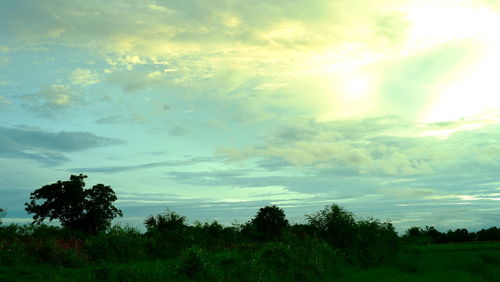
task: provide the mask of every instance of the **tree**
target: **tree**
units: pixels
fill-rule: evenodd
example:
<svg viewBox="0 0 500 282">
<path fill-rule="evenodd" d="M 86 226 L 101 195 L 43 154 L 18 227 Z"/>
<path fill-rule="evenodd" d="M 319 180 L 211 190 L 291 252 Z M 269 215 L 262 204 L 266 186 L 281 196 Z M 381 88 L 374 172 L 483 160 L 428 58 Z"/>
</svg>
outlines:
<svg viewBox="0 0 500 282">
<path fill-rule="evenodd" d="M 111 220 L 117 216 L 123 216 L 122 211 L 111 204 L 118 199 L 111 187 L 100 184 L 95 185 L 90 189 L 84 189 L 86 175 L 80 174 L 79 176 L 71 175 L 69 181 L 61 181 L 41 187 L 30 194 L 30 202 L 25 203 L 27 213 L 34 214 L 33 219 L 33 224 L 40 224 L 47 218 L 51 221 L 58 218 L 62 226 L 75 230 L 83 231 L 92 234 L 105 230 L 110 226 Z"/>
<path fill-rule="evenodd" d="M 0 224 L 2 224 L 2 218 L 6 215 L 6 211 L 2 208 L 0 208 Z"/>
<path fill-rule="evenodd" d="M 353 214 L 341 207 L 333 203 L 331 206 L 327 206 L 322 210 L 312 215 L 307 215 L 307 219 L 309 223 L 316 231 L 318 235 L 340 248 L 345 248 L 351 246 L 356 238 L 356 231 L 357 225 Z"/>
<path fill-rule="evenodd" d="M 256 228 L 260 232 L 272 237 L 277 237 L 281 235 L 284 230 L 288 225 L 288 221 L 283 210 L 275 205 L 267 206 L 260 208 L 255 217 L 251 222 Z"/>
<path fill-rule="evenodd" d="M 168 232 L 172 232 L 181 230 L 185 229 L 185 225 L 186 217 L 180 215 L 175 212 L 171 211 L 168 208 L 164 214 L 159 214 L 155 216 L 152 215 L 148 216 L 144 222 L 148 232 L 152 233 L 157 231 L 163 233 Z"/>
</svg>

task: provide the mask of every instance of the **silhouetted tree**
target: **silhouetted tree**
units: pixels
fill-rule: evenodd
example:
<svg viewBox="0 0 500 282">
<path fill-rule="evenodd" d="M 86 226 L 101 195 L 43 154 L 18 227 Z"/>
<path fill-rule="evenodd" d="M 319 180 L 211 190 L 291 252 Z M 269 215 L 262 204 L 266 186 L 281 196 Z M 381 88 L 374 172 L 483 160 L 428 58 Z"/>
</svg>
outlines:
<svg viewBox="0 0 500 282">
<path fill-rule="evenodd" d="M 118 199 L 111 187 L 100 184 L 95 185 L 90 189 L 84 189 L 86 175 L 80 174 L 79 176 L 71 175 L 69 181 L 59 181 L 55 183 L 43 186 L 30 194 L 30 202 L 25 203 L 27 213 L 34 213 L 33 220 L 33 224 L 40 224 L 47 218 L 51 221 L 58 218 L 62 226 L 75 230 L 79 230 L 93 234 L 106 229 L 110 226 L 111 220 L 117 216 L 122 216 L 122 211 L 111 204 Z"/>
<path fill-rule="evenodd" d="M 6 215 L 6 211 L 2 208 L 0 208 L 0 224 L 2 224 L 2 218 Z"/>
<path fill-rule="evenodd" d="M 255 217 L 252 219 L 251 224 L 255 225 L 257 231 L 267 235 L 275 238 L 280 236 L 288 225 L 288 221 L 283 210 L 275 205 L 267 206 L 260 208 Z"/>
<path fill-rule="evenodd" d="M 477 240 L 482 241 L 500 241 L 500 229 L 496 227 L 491 227 L 487 229 L 482 229 L 476 233 L 477 235 Z"/>
<path fill-rule="evenodd" d="M 467 229 L 463 228 L 464 229 L 456 229 L 455 231 L 449 230 L 448 231 L 446 234 L 446 240 L 449 242 L 453 242 L 455 243 L 472 241 L 474 238 L 473 233 L 469 233 Z"/>
<path fill-rule="evenodd" d="M 341 207 L 333 203 L 331 206 L 327 206 L 322 210 L 314 214 L 306 216 L 309 223 L 316 231 L 318 235 L 336 246 L 341 248 L 345 248 L 352 244 L 356 238 L 356 222 L 353 214 Z"/>
<path fill-rule="evenodd" d="M 186 217 L 180 215 L 174 212 L 167 209 L 167 210 L 164 214 L 160 214 L 155 216 L 152 215 L 148 216 L 144 222 L 148 232 L 163 232 L 163 233 L 171 231 L 178 231 L 182 229 L 185 229 L 186 225 L 185 226 Z"/>
</svg>

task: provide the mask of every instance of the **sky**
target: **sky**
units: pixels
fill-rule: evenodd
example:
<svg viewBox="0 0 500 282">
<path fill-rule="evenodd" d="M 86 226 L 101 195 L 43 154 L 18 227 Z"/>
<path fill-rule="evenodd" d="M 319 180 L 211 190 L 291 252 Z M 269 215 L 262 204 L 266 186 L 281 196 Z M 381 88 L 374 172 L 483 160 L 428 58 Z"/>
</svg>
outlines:
<svg viewBox="0 0 500 282">
<path fill-rule="evenodd" d="M 189 222 L 216 220 L 225 224 L 243 223 L 252 218 L 260 207 L 273 204 L 283 208 L 290 222 L 297 223 L 330 204 L 338 204 L 359 216 L 390 220 L 400 232 L 411 226 L 433 225 L 440 230 L 467 228 L 475 230 L 500 224 L 500 55 L 500 0 L 298 0 L 294 1 L 234 0 L 201 1 L 103 0 L 0 0 L 0 206 L 8 211 L 4 222 L 28 222 L 30 217 L 23 209 L 31 191 L 59 180 L 67 180 L 71 174 L 87 174 L 87 188 L 99 182 L 111 186 L 119 197 L 115 205 L 125 212 L 119 222 L 140 227 L 146 216 L 170 209 L 188 217 Z"/>
</svg>

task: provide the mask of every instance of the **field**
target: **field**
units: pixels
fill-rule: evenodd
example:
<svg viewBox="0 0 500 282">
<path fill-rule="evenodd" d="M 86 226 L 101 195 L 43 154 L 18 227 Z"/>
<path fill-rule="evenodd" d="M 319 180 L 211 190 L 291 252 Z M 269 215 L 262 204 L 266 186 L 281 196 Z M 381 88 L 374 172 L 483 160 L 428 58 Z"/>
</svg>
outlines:
<svg viewBox="0 0 500 282">
<path fill-rule="evenodd" d="M 4 246 L 0 268 L 0 281 L 187 281 L 191 280 L 202 281 L 400 281 L 498 281 L 500 274 L 500 242 L 480 242 L 453 244 L 438 244 L 404 247 L 399 253 L 383 263 L 377 265 L 365 266 L 349 260 L 349 254 L 345 254 L 320 241 L 307 239 L 299 243 L 269 242 L 237 245 L 211 249 L 203 247 L 192 246 L 169 258 L 159 259 L 148 259 L 148 254 L 137 253 L 137 246 L 125 246 L 109 245 L 109 249 L 99 249 L 100 257 L 93 261 L 89 260 L 90 253 L 83 254 L 75 251 L 77 244 L 61 243 L 50 246 L 37 246 L 39 259 L 38 264 L 36 258 L 8 257 L 8 251 L 20 254 L 19 250 L 12 250 Z"/>
<path fill-rule="evenodd" d="M 389 263 L 376 267 L 357 272 L 356 269 L 351 269 L 351 273 L 343 278 L 342 281 L 499 281 L 500 277 L 500 243 L 496 242 L 475 242 L 473 243 L 447 244 L 436 244 L 412 247 L 402 252 Z"/>
</svg>

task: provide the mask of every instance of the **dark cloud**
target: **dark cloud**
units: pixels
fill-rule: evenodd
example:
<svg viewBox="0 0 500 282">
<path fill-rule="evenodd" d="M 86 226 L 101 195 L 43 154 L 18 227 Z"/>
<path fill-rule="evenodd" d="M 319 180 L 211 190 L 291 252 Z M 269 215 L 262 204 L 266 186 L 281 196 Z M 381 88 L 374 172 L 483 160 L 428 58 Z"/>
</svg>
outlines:
<svg viewBox="0 0 500 282">
<path fill-rule="evenodd" d="M 115 139 L 100 137 L 88 132 L 49 132 L 38 129 L 30 128 L 12 128 L 0 127 L 0 156 L 10 158 L 21 158 L 32 159 L 48 165 L 57 165 L 67 160 L 65 153 L 112 145 L 122 144 L 123 141 Z"/>
<path fill-rule="evenodd" d="M 207 162 L 212 162 L 216 160 L 213 158 L 198 157 L 200 158 L 192 158 L 183 160 L 173 161 L 169 161 L 153 162 L 134 165 L 114 166 L 98 167 L 76 168 L 72 168 L 67 170 L 76 173 L 87 173 L 91 172 L 102 173 L 117 173 L 136 170 L 160 167 L 170 167 L 187 166 L 195 164 Z"/>
<path fill-rule="evenodd" d="M 188 130 L 183 127 L 177 126 L 175 126 L 169 129 L 169 134 L 172 136 L 182 136 L 186 134 Z"/>
</svg>

